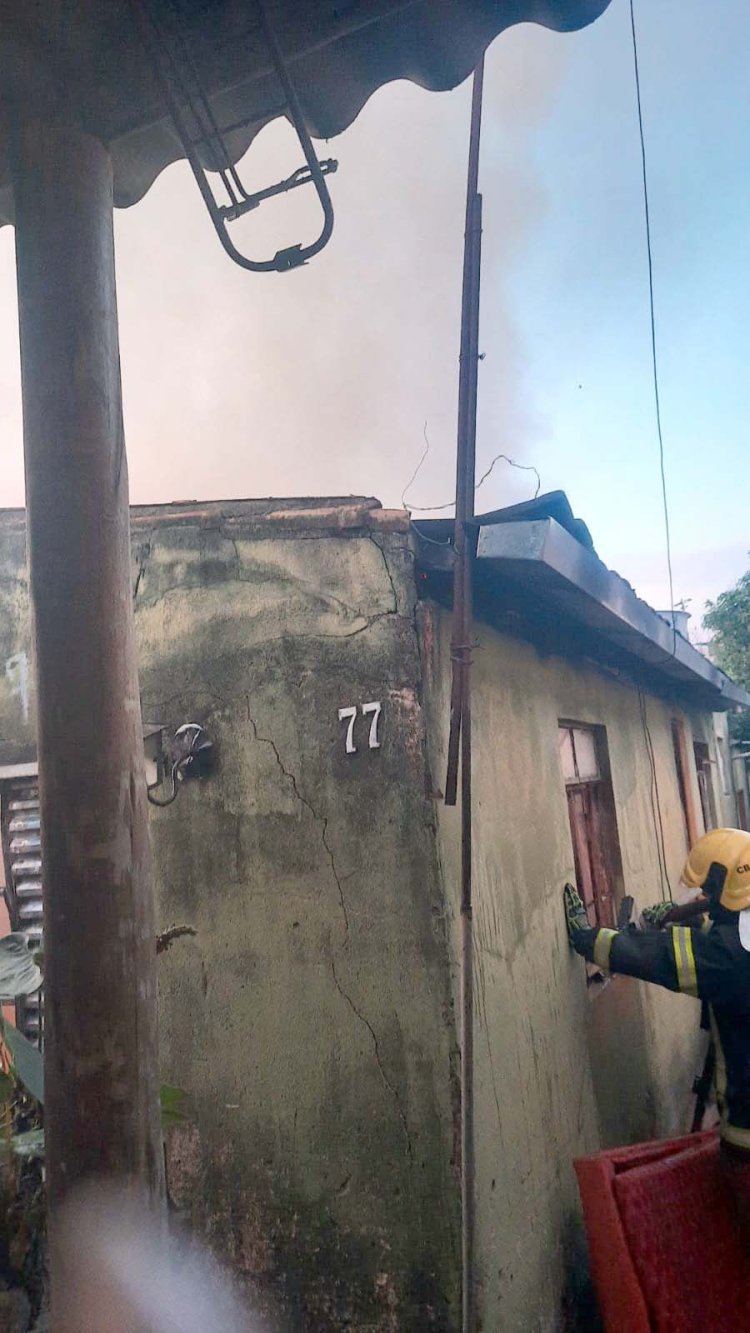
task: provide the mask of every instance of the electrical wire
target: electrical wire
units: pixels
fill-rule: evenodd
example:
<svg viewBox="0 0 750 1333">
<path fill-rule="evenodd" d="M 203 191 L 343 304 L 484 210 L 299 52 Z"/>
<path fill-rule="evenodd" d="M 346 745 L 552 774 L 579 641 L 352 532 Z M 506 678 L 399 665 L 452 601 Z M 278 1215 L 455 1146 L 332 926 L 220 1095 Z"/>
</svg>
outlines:
<svg viewBox="0 0 750 1333">
<path fill-rule="evenodd" d="M 406 495 L 415 481 L 430 451 L 430 442 L 427 433 L 427 420 L 425 420 L 423 427 L 423 434 L 425 442 L 425 448 L 410 478 L 402 491 L 401 499 L 402 507 L 406 508 Z"/>
<path fill-rule="evenodd" d="M 641 162 L 648 275 L 650 342 L 655 412 L 659 451 L 659 465 L 663 511 L 672 634 L 672 658 L 677 654 L 677 628 L 675 618 L 675 605 L 669 506 L 661 409 L 656 330 L 653 253 L 648 185 L 648 176 L 635 13 L 635 0 L 629 0 L 635 86 Z M 651 772 L 650 795 L 655 838 L 662 886 L 662 897 L 672 898 L 668 875 L 664 831 L 658 780 L 653 743 L 648 723 L 647 706 L 643 691 L 639 688 L 639 707 Z"/>
<path fill-rule="evenodd" d="M 410 526 L 417 534 L 420 539 L 429 544 L 441 547 L 451 547 L 453 543 L 451 537 L 441 540 L 436 539 L 429 536 L 423 531 L 417 523 L 410 519 Z"/>
<path fill-rule="evenodd" d="M 425 422 L 423 430 L 426 446 L 412 475 L 404 488 L 401 498 L 403 507 L 417 513 L 428 513 L 443 512 L 455 506 L 455 499 L 439 505 L 427 505 L 419 506 L 406 504 L 406 495 L 414 483 L 430 451 L 430 444 L 427 432 L 427 422 Z M 475 494 L 489 477 L 498 461 L 504 460 L 511 466 L 519 470 L 529 471 L 535 474 L 537 483 L 533 498 L 537 498 L 541 489 L 541 478 L 538 469 L 533 465 L 523 465 L 518 463 L 506 454 L 502 452 L 494 456 L 486 470 L 475 484 Z"/>
<path fill-rule="evenodd" d="M 476 484 L 475 491 L 479 490 L 483 483 L 491 474 L 496 463 L 501 460 L 506 461 L 510 466 L 520 470 L 530 471 L 535 474 L 537 483 L 533 498 L 537 498 L 541 489 L 541 478 L 538 469 L 533 465 L 523 465 L 518 463 L 507 455 L 503 453 L 499 453 L 492 460 L 488 468 Z"/>
<path fill-rule="evenodd" d="M 635 17 L 634 0 L 629 0 L 637 109 L 641 158 L 645 227 L 647 252 L 651 350 L 656 421 L 659 447 L 659 461 L 666 546 L 673 642 L 672 656 L 676 656 L 677 632 L 674 616 L 674 587 L 671 548 L 670 522 L 660 401 L 656 332 L 653 263 L 647 165 L 638 56 L 638 46 Z"/>
</svg>

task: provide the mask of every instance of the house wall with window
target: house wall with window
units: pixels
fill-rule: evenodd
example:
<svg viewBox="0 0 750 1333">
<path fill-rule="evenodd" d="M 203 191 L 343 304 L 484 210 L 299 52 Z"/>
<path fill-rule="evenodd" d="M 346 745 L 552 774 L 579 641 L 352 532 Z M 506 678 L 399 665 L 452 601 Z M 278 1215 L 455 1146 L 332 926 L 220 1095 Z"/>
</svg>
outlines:
<svg viewBox="0 0 750 1333">
<path fill-rule="evenodd" d="M 529 643 L 476 623 L 473 678 L 475 1022 L 478 1225 L 486 1327 L 531 1330 L 560 1328 L 566 1311 L 573 1327 L 584 1327 L 584 1294 L 575 1288 L 583 1242 L 572 1159 L 604 1146 L 688 1131 L 692 1111 L 691 1084 L 701 1065 L 705 1040 L 699 1032 L 700 1009 L 696 1001 L 621 977 L 604 982 L 569 949 L 562 906 L 562 886 L 577 877 L 570 795 L 584 792 L 587 775 L 611 798 L 611 818 L 600 821 L 601 857 L 609 860 L 608 899 L 590 903 L 590 915 L 610 925 L 623 894 L 633 894 L 638 911 L 676 889 L 689 844 L 684 799 L 689 800 L 702 833 L 700 797 L 693 746 L 707 747 L 717 774 L 713 715 L 687 711 L 619 681 L 591 664 L 541 656 Z M 450 614 L 433 602 L 419 606 L 427 732 L 433 786 L 444 784 L 451 675 Z M 459 813 L 438 801 L 438 847 L 452 929 L 455 994 L 458 976 Z M 566 783 L 566 756 L 561 753 L 561 726 L 583 730 L 580 782 Z M 686 792 L 681 794 L 673 740 L 675 722 L 687 741 Z M 710 798 L 722 809 L 722 793 L 714 776 Z"/>
<path fill-rule="evenodd" d="M 366 1328 L 374 1333 L 450 1333 L 459 1327 L 458 1024 L 458 814 L 442 803 L 450 685 L 449 617 L 414 571 L 415 539 L 403 514 L 383 514 L 372 501 L 338 500 L 142 507 L 133 511 L 133 581 L 144 719 L 166 729 L 198 721 L 216 744 L 218 769 L 206 782 L 184 784 L 174 805 L 151 813 L 159 927 L 185 923 L 198 930 L 159 960 L 162 1075 L 191 1094 L 191 1120 L 170 1133 L 168 1157 L 171 1200 L 185 1221 L 206 1236 L 258 1304 L 283 1311 L 300 1333 Z M 598 1147 L 687 1128 L 701 1049 L 696 1002 L 616 978 L 606 984 L 568 948 L 561 899 L 562 884 L 579 877 L 593 914 L 612 920 L 625 892 L 643 906 L 675 887 L 692 828 L 701 833 L 708 794 L 727 820 L 711 712 L 687 711 L 581 660 L 541 652 L 477 617 L 474 659 L 476 1038 L 479 1234 L 483 1327 L 532 1333 L 586 1328 L 585 1252 L 571 1159 Z M 0 515 L 0 810 L 8 810 L 21 767 L 34 759 L 34 701 L 16 667 L 31 654 L 22 514 Z"/>
</svg>

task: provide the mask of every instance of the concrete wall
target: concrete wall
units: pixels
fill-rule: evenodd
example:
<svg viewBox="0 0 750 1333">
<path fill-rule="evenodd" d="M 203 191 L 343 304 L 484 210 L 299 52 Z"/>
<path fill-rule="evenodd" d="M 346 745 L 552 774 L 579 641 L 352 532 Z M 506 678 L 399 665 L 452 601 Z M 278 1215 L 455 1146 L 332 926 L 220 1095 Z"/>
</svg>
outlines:
<svg viewBox="0 0 750 1333">
<path fill-rule="evenodd" d="M 585 1268 L 573 1158 L 605 1146 L 687 1130 L 691 1111 L 690 1087 L 703 1053 L 697 1002 L 617 977 L 603 988 L 587 987 L 584 964 L 568 948 L 561 899 L 562 886 L 575 875 L 566 799 L 558 753 L 558 718 L 606 726 L 626 891 L 634 895 L 639 908 L 661 899 L 659 811 L 652 804 L 652 772 L 637 692 L 588 667 L 540 657 L 532 647 L 478 625 L 473 682 L 475 816 L 474 869 L 476 965 L 476 1086 L 478 1218 L 484 1328 L 530 1332 L 586 1327 L 586 1296 L 576 1278 Z M 676 888 L 687 848 L 672 744 L 671 718 L 683 715 L 689 738 L 713 740 L 712 718 L 685 715 L 654 698 L 644 699 L 657 776 L 664 852 L 670 886 Z M 450 680 L 450 629 L 448 613 L 426 602 L 420 609 L 430 763 L 435 786 L 444 783 Z M 458 953 L 459 820 L 456 812 L 438 802 L 439 852 L 452 924 L 455 995 Z M 693 799 L 700 811 L 696 778 L 692 770 Z"/>
<path fill-rule="evenodd" d="M 456 1043 L 458 820 L 442 803 L 450 666 L 447 616 L 431 604 L 416 606 L 410 541 L 399 520 L 354 502 L 320 514 L 256 504 L 136 510 L 133 521 L 133 574 L 144 718 L 172 729 L 187 721 L 203 722 L 218 747 L 218 772 L 203 784 L 185 784 L 174 806 L 151 813 L 160 927 L 186 922 L 199 931 L 160 960 L 163 1074 L 192 1094 L 192 1121 L 169 1136 L 169 1176 L 174 1205 L 215 1247 L 260 1304 L 298 1331 L 456 1330 L 460 1248 L 455 1150 L 458 1063 Z M 559 890 L 575 872 L 556 738 L 559 717 L 606 725 L 626 889 L 642 906 L 661 897 L 652 775 L 637 693 L 590 668 L 539 657 L 532 648 L 479 625 L 475 675 L 478 1182 L 484 1330 L 586 1329 L 585 1257 L 572 1158 L 597 1147 L 686 1128 L 699 1052 L 696 1003 L 617 978 L 597 992 L 567 947 Z M 34 758 L 34 688 L 25 696 L 11 660 L 31 653 L 22 515 L 4 515 L 0 529 L 0 765 Z M 657 773 L 667 870 L 673 888 L 687 849 L 669 728 L 676 710 L 649 697 L 645 702 Z M 381 701 L 380 748 L 368 748 L 369 721 L 358 715 L 355 754 L 347 755 L 339 708 Z M 710 715 L 684 715 L 688 735 L 717 747 Z M 717 808 L 729 814 L 724 792 L 715 789 Z"/>
<path fill-rule="evenodd" d="M 134 533 L 137 621 L 144 717 L 170 725 L 201 721 L 218 746 L 219 772 L 205 784 L 185 786 L 175 804 L 152 815 L 160 922 L 188 922 L 199 931 L 194 942 L 178 944 L 160 965 L 163 1073 L 193 1095 L 195 1125 L 172 1136 L 169 1172 L 175 1203 L 210 1238 L 264 1308 L 281 1307 L 296 1331 L 454 1329 L 459 1249 L 453 1146 L 455 1048 L 444 919 L 435 855 L 434 811 L 425 788 L 425 749 L 410 551 L 405 533 L 373 519 L 290 516 L 271 521 L 245 513 L 240 520 L 185 520 L 139 511 Z M 369 718 L 357 720 L 355 754 L 347 754 L 338 708 L 382 701 L 379 749 L 369 749 Z"/>
</svg>

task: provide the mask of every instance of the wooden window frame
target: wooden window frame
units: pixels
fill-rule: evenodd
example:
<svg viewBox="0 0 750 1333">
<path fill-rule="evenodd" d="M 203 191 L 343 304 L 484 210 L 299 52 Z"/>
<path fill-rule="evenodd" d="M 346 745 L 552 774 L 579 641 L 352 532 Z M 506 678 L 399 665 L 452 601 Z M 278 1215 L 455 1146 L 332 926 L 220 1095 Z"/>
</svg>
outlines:
<svg viewBox="0 0 750 1333">
<path fill-rule="evenodd" d="M 589 733 L 593 739 L 598 771 L 596 777 L 567 779 L 563 776 L 566 792 L 571 839 L 578 886 L 592 925 L 616 927 L 618 909 L 624 895 L 624 878 L 606 730 L 603 725 L 560 719 L 557 732 L 578 730 Z"/>
<path fill-rule="evenodd" d="M 696 843 L 701 835 L 690 778 L 691 769 L 685 722 L 679 718 L 673 718 L 671 725 L 676 772 L 688 849 Z"/>
</svg>

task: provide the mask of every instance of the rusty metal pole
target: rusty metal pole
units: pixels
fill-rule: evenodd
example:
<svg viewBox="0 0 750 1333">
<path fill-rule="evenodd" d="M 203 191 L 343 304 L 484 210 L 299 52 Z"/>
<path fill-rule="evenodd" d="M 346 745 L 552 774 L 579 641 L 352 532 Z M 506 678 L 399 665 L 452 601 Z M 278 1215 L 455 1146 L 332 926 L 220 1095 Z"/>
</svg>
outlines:
<svg viewBox="0 0 750 1333">
<path fill-rule="evenodd" d="M 131 593 L 128 485 L 123 431 L 114 261 L 112 171 L 106 148 L 74 126 L 26 122 L 14 129 L 14 184 L 29 557 L 38 705 L 38 743 L 45 880 L 45 993 L 46 1155 L 52 1227 L 50 1255 L 54 1322 L 57 1274 L 54 1221 L 56 1209 L 79 1183 L 113 1177 L 157 1201 L 164 1190 L 159 1114 L 154 924 L 141 721 Z"/>
<path fill-rule="evenodd" d="M 471 615 L 465 595 L 468 586 L 470 598 L 470 563 L 465 556 L 470 544 L 467 523 L 474 515 L 476 416 L 478 349 L 479 294 L 481 268 L 481 198 L 478 193 L 479 155 L 484 68 L 483 58 L 475 70 L 473 82 L 465 223 L 465 235 L 462 289 L 462 311 L 459 360 L 459 383 L 454 544 L 455 555 L 452 642 L 453 671 L 445 803 L 455 806 L 457 798 L 461 719 L 468 650 L 466 643 Z"/>
<path fill-rule="evenodd" d="M 472 743 L 470 683 L 474 553 L 472 523 L 474 516 L 479 310 L 481 266 L 482 200 L 478 190 L 479 154 L 484 64 L 481 60 L 474 74 L 467 189 L 462 307 L 454 542 L 455 554 L 452 644 L 453 671 L 445 804 L 456 804 L 460 756 L 461 790 L 461 880 L 460 903 L 461 933 L 461 1100 L 462 1333 L 474 1333 L 476 1326 L 476 1200 L 474 1110 L 474 1002 L 472 872 Z"/>
<path fill-rule="evenodd" d="M 463 1289 L 463 1333 L 473 1333 L 476 1326 L 476 1289 L 475 1224 L 476 1202 L 474 1109 L 474 976 L 473 953 L 472 850 L 472 736 L 471 709 L 471 638 L 473 622 L 473 579 L 474 549 L 468 519 L 474 517 L 474 450 L 476 427 L 479 280 L 481 243 L 481 196 L 477 195 L 472 218 L 475 273 L 473 332 L 469 348 L 475 367 L 468 410 L 468 432 L 471 442 L 470 455 L 466 464 L 471 502 L 464 529 L 462 613 L 463 633 L 460 736 L 461 742 L 461 922 L 462 1142 L 462 1192 L 464 1284 Z"/>
</svg>

